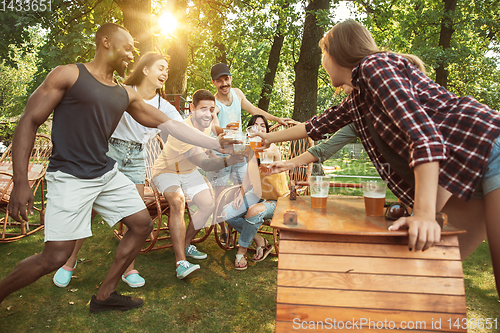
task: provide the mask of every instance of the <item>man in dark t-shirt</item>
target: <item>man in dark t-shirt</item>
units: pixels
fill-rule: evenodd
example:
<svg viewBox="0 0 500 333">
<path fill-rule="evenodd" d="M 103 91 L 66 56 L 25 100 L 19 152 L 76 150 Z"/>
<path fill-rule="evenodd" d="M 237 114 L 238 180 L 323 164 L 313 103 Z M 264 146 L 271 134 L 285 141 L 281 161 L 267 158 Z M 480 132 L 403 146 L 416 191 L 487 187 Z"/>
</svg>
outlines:
<svg viewBox="0 0 500 333">
<path fill-rule="evenodd" d="M 33 195 L 28 183 L 27 172 L 28 161 L 37 129 L 54 110 L 54 120 L 52 134 L 54 146 L 47 173 L 47 208 L 45 218 L 45 246 L 43 252 L 22 260 L 0 284 L 0 302 L 8 295 L 62 266 L 72 253 L 76 240 L 91 236 L 90 215 L 93 207 L 111 226 L 121 221 L 130 229 L 118 245 L 115 258 L 98 292 L 90 301 L 90 309 L 93 313 L 107 310 L 126 310 L 142 306 L 144 300 L 116 294 L 115 288 L 123 272 L 136 256 L 153 227 L 150 217 L 132 182 L 117 170 L 114 160 L 106 156 L 108 141 L 125 110 L 144 126 L 157 127 L 183 141 L 210 149 L 221 150 L 219 140 L 208 137 L 199 131 L 181 122 L 171 120 L 161 111 L 145 103 L 135 90 L 115 83 L 113 77 L 114 71 L 123 76 L 129 62 L 133 59 L 134 41 L 124 27 L 111 23 L 101 25 L 96 34 L 96 55 L 90 63 L 59 66 L 51 71 L 44 81 L 31 96 L 14 134 L 13 147 L 14 183 L 9 206 L 10 216 L 17 221 L 27 220 L 26 205 L 31 214 L 33 209 Z"/>
</svg>

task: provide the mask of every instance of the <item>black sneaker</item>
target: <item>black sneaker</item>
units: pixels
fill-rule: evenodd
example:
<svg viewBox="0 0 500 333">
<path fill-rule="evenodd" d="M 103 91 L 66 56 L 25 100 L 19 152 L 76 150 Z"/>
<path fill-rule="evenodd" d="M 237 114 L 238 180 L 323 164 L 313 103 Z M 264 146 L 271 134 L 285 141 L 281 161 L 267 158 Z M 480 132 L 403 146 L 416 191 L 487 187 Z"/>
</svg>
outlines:
<svg viewBox="0 0 500 333">
<path fill-rule="evenodd" d="M 136 308 L 140 307 L 144 305 L 144 301 L 139 298 L 135 298 L 118 294 L 116 291 L 113 291 L 108 298 L 104 301 L 100 301 L 96 299 L 95 295 L 92 296 L 90 304 L 90 310 L 92 313 L 105 311 L 112 310 L 118 310 L 125 311 Z"/>
</svg>

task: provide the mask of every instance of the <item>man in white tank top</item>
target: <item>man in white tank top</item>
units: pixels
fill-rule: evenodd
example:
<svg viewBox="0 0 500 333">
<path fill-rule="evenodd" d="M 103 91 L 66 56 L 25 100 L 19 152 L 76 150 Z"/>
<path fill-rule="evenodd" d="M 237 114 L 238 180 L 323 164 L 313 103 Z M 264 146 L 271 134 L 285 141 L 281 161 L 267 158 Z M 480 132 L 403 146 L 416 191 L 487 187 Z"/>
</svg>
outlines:
<svg viewBox="0 0 500 333">
<path fill-rule="evenodd" d="M 235 120 L 239 122 L 239 130 L 241 133 L 241 110 L 243 109 L 253 115 L 259 114 L 264 116 L 269 121 L 274 121 L 287 126 L 292 120 L 288 118 L 281 118 L 274 116 L 250 103 L 240 89 L 231 87 L 232 81 L 232 76 L 227 65 L 223 63 L 219 63 L 212 66 L 211 71 L 212 84 L 216 87 L 217 91 L 215 95 L 216 101 L 216 110 L 219 126 L 225 128 L 230 122 Z M 208 173 L 207 175 L 214 188 L 216 199 L 227 184 L 229 179 L 235 184 L 241 184 L 246 172 L 246 161 L 238 164 L 222 169 L 216 173 Z M 225 233 L 222 229 L 223 238 Z M 224 229 L 223 225 L 220 226 Z"/>
<path fill-rule="evenodd" d="M 219 126 L 224 128 L 229 122 L 229 118 L 228 114 L 234 112 L 240 112 L 240 121 L 241 119 L 241 108 L 253 115 L 259 114 L 264 116 L 269 121 L 274 121 L 286 126 L 292 120 L 288 118 L 281 118 L 274 116 L 250 103 L 240 89 L 236 88 L 232 88 L 232 76 L 227 65 L 222 63 L 219 63 L 212 66 L 211 71 L 212 84 L 216 87 L 217 91 L 215 95 L 216 99 L 216 112 L 218 116 Z M 241 128 L 241 121 L 240 122 L 240 130 Z"/>
</svg>

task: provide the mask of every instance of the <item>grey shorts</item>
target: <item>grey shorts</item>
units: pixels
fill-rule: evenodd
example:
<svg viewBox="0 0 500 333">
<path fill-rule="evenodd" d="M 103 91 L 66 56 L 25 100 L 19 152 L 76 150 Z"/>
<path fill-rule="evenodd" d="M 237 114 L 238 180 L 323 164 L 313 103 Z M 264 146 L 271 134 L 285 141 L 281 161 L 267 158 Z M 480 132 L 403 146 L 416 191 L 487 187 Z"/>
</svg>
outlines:
<svg viewBox="0 0 500 333">
<path fill-rule="evenodd" d="M 110 138 L 109 143 L 109 149 L 107 155 L 117 162 L 118 170 L 124 174 L 135 184 L 145 184 L 146 172 L 144 149 L 143 145 L 135 142 L 122 140 L 114 138 Z"/>
<path fill-rule="evenodd" d="M 91 212 L 93 208 L 111 227 L 124 218 L 145 209 L 144 203 L 137 191 L 136 187 L 123 173 L 119 172 L 116 163 L 114 168 L 103 175 L 93 179 L 81 179 L 60 171 L 46 173 L 47 189 L 47 205 L 45 215 L 45 241 L 61 241 L 81 239 L 92 236 L 91 227 Z"/>
</svg>

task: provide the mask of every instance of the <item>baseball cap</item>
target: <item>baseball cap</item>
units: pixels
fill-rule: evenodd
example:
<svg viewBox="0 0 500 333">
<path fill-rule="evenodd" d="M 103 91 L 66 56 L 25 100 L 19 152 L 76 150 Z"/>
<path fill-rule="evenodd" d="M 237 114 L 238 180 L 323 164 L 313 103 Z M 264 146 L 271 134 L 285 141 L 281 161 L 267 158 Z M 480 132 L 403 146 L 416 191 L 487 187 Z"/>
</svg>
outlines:
<svg viewBox="0 0 500 333">
<path fill-rule="evenodd" d="M 231 76 L 230 70 L 229 69 L 227 65 L 223 63 L 218 63 L 214 65 L 213 65 L 211 69 L 211 77 L 213 81 L 217 80 L 220 76 L 224 75 L 228 75 Z"/>
</svg>

